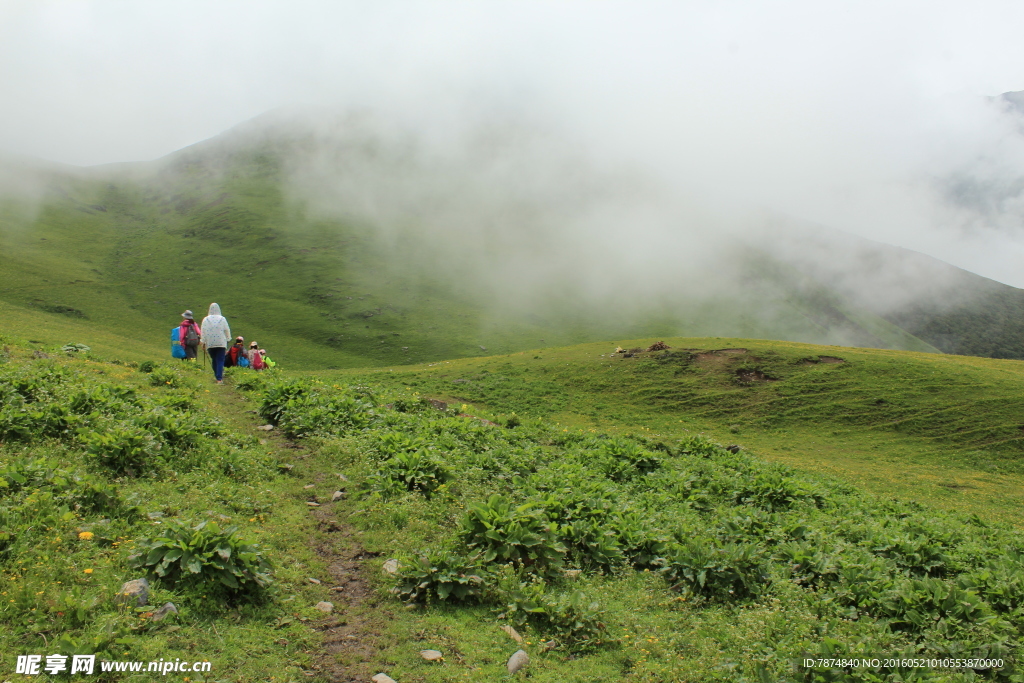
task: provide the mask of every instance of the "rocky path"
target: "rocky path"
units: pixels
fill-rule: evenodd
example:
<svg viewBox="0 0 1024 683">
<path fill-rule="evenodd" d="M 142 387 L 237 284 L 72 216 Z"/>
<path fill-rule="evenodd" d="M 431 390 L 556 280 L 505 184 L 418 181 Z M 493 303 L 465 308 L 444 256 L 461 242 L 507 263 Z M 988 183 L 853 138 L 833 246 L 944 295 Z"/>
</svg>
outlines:
<svg viewBox="0 0 1024 683">
<path fill-rule="evenodd" d="M 334 501 L 334 490 L 344 493 L 347 483 L 331 464 L 322 460 L 313 448 L 288 440 L 274 430 L 262 431 L 252 404 L 234 389 L 224 387 L 211 397 L 223 419 L 240 432 L 256 434 L 264 444 L 278 451 L 282 462 L 292 463 L 291 479 L 295 483 L 286 493 L 316 505 L 308 505 L 313 524 L 308 527 L 309 535 L 296 541 L 308 543 L 326 567 L 326 576 L 310 577 L 312 583 L 317 583 L 322 602 L 330 602 L 333 609 L 320 620 L 310 625 L 323 637 L 320 650 L 313 653 L 314 665 L 308 673 L 311 680 L 334 683 L 367 682 L 375 674 L 370 668 L 380 634 L 379 623 L 386 617 L 375 608 L 373 591 L 368 578 L 370 570 L 366 561 L 377 556 L 361 547 L 357 531 L 344 521 L 344 498 Z"/>
</svg>

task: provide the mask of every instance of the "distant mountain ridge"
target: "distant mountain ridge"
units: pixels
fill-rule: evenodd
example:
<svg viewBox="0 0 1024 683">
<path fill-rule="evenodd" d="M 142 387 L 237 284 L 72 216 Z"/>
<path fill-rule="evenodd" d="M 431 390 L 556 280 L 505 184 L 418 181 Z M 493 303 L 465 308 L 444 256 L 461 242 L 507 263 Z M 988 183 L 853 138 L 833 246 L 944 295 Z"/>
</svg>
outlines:
<svg viewBox="0 0 1024 683">
<path fill-rule="evenodd" d="M 578 235 L 565 243 L 538 228 L 531 213 L 549 207 L 513 196 L 481 197 L 488 188 L 457 176 L 439 183 L 437 169 L 419 162 L 408 140 L 395 142 L 356 130 L 327 153 L 318 148 L 318 134 L 264 120 L 249 123 L 154 162 L 82 170 L 36 169 L 30 193 L 22 186 L 0 198 L 0 300 L 42 316 L 72 316 L 136 338 L 161 339 L 186 307 L 201 315 L 209 301 L 219 301 L 237 333 L 256 340 L 297 367 L 382 366 L 515 351 L 590 341 L 659 336 L 709 336 L 762 338 L 1024 359 L 1024 292 L 905 250 L 835 235 L 823 228 L 780 226 L 769 242 L 734 245 L 713 264 L 693 256 L 676 280 L 670 270 L 645 286 L 643 264 L 629 271 L 636 282 L 594 279 L 578 280 L 562 266 L 587 257 Z M 318 183 L 316 168 L 295 176 L 296 154 L 337 163 L 346 180 L 363 182 L 327 198 L 410 206 L 385 227 L 360 212 L 325 214 L 293 191 L 297 176 Z M 465 201 L 475 220 L 465 233 L 431 233 L 415 224 L 421 203 L 441 224 L 459 215 L 461 196 L 401 195 L 411 190 L 459 187 L 467 186 Z M 514 262 L 504 279 L 487 279 L 506 256 Z M 582 184 L 569 188 L 585 199 L 593 189 Z M 799 259 L 784 244 L 799 241 Z M 490 220 L 499 227 L 488 231 L 476 224 Z M 482 263 L 467 263 L 472 254 L 481 254 Z M 435 215 L 430 202 L 446 203 Z M 493 186 L 505 191 L 506 176 Z"/>
</svg>

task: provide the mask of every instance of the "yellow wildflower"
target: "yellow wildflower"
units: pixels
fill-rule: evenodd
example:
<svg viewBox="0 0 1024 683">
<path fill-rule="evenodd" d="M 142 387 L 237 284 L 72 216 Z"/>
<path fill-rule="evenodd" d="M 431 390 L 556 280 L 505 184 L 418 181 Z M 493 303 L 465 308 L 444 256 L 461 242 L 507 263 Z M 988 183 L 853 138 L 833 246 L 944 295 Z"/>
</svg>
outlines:
<svg viewBox="0 0 1024 683">
<path fill-rule="evenodd" d="M 93 539 L 94 535 L 91 531 L 83 531 L 78 534 L 79 539 L 88 541 Z"/>
</svg>

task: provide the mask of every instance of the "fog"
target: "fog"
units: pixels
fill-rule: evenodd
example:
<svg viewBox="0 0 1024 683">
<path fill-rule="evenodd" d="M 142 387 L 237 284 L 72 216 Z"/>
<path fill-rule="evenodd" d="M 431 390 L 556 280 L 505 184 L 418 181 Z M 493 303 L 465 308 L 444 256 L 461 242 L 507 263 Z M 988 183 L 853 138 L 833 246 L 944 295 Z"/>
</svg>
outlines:
<svg viewBox="0 0 1024 683">
<path fill-rule="evenodd" d="M 0 3 L 0 75 L 5 97 L 0 113 L 0 151 L 83 166 L 158 158 L 273 109 L 319 111 L 322 149 L 311 149 L 291 166 L 294 193 L 318 211 L 376 222 L 382 239 L 396 243 L 412 227 L 441 241 L 436 254 L 478 256 L 457 266 L 486 272 L 494 289 L 528 281 L 581 287 L 598 298 L 615 296 L 624 280 L 676 278 L 678 286 L 709 287 L 708 270 L 724 281 L 734 274 L 710 257 L 724 245 L 765 240 L 781 244 L 780 226 L 819 226 L 915 250 L 1012 285 L 1024 287 L 1024 141 L 1020 116 L 991 97 L 1024 88 L 1024 45 L 1017 34 L 1024 10 L 1018 3 L 868 2 L 846 7 L 809 2 L 483 3 L 390 2 L 362 3 L 37 2 Z M 346 168 L 330 150 L 347 139 L 353 111 L 382 141 L 392 161 Z"/>
</svg>

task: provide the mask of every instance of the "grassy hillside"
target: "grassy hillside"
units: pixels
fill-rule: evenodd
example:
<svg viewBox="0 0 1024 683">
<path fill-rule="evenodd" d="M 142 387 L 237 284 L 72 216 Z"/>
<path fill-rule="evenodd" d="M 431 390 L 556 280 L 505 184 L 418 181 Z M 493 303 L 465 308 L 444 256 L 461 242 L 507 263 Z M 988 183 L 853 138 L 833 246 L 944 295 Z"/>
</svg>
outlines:
<svg viewBox="0 0 1024 683">
<path fill-rule="evenodd" d="M 945 306 L 920 304 L 907 310 L 889 314 L 888 318 L 903 329 L 933 345 L 944 353 L 1018 359 L 1024 358 L 1024 291 L 991 281 L 972 283 L 975 294 L 972 300 L 953 306 Z"/>
<path fill-rule="evenodd" d="M 5 338 L 0 356 L 0 614 L 0 642 L 9 653 L 96 654 L 99 662 L 209 662 L 210 679 L 356 681 L 383 670 L 402 682 L 502 678 L 513 651 L 529 654 L 525 675 L 535 681 L 949 681 L 1014 680 L 1024 600 L 1019 454 L 1018 362 L 729 339 L 669 339 L 672 349 L 611 354 L 612 345 L 590 345 L 404 367 L 307 373 L 232 371 L 224 387 L 192 364 L 99 362 L 79 353 L 46 358 L 35 349 Z M 792 663 L 795 659 L 884 655 L 891 658 L 1002 658 L 1009 666 L 959 668 L 884 664 L 855 670 Z M 930 501 L 914 468 L 925 464 L 951 484 L 969 476 L 1014 482 L 1016 499 L 999 500 L 986 489 L 944 488 L 948 500 Z M 820 445 L 841 443 L 870 455 L 880 479 L 860 490 Z M 125 609 L 115 596 L 123 582 L 144 575 L 151 580 L 149 604 Z M 743 449 L 735 453 L 697 431 L 726 435 Z M 163 603 L 174 603 L 178 613 L 156 620 Z M 978 459 L 955 462 L 949 457 L 968 448 Z M 440 651 L 439 661 L 427 661 L 420 650 Z M 438 395 L 456 402 L 446 407 L 427 399 Z M 923 500 L 968 514 L 945 514 Z M 789 456 L 799 468 L 771 462 Z"/>
<path fill-rule="evenodd" d="M 954 509 L 990 513 L 1012 522 L 1023 502 L 1024 409 L 1019 400 L 1024 368 L 1021 362 L 896 351 L 826 347 L 794 343 L 714 338 L 710 339 L 665 339 L 672 349 L 624 357 L 611 342 L 373 371 L 347 371 L 341 376 L 403 387 L 456 403 L 469 403 L 502 415 L 544 417 L 572 427 L 640 430 L 653 433 L 701 433 L 755 450 L 763 457 L 856 482 L 882 494 L 905 495 Z M 658 339 L 619 341 L 624 348 L 646 348 Z"/>
<path fill-rule="evenodd" d="M 235 332 L 256 340 L 290 367 L 321 368 L 398 364 L 455 357 L 478 356 L 626 336 L 722 335 L 827 342 L 928 351 L 935 348 L 873 313 L 853 305 L 834 292 L 764 258 L 743 268 L 749 280 L 742 295 L 693 296 L 686 288 L 657 290 L 622 300 L 588 304 L 569 282 L 532 307 L 517 308 L 488 294 L 458 252 L 438 253 L 411 227 L 399 244 L 382 244 L 377 226 L 357 221 L 321 218 L 286 191 L 288 143 L 235 137 L 203 143 L 153 164 L 79 170 L 37 171 L 38 200 L 3 199 L 0 210 L 0 302 L 36 314 L 41 328 L 83 321 L 158 349 L 186 307 L 201 315 L 212 300 L 220 303 Z"/>
<path fill-rule="evenodd" d="M 382 566 L 380 583 L 391 588 L 389 638 L 378 667 L 401 679 L 448 681 L 464 676 L 495 677 L 515 645 L 497 627 L 518 629 L 531 659 L 529 675 L 539 680 L 968 681 L 977 674 L 934 667 L 812 672 L 790 662 L 800 656 L 847 656 L 869 653 L 1016 653 L 1020 630 L 1017 571 L 1020 535 L 991 521 L 1000 517 L 1019 524 L 1020 489 L 1019 448 L 1018 363 L 875 351 L 838 355 L 840 349 L 736 340 L 672 340 L 682 348 L 613 356 L 594 344 L 504 357 L 443 362 L 421 367 L 311 374 L 302 380 L 255 377 L 245 382 L 267 420 L 340 464 L 363 494 L 342 506 Z M 945 477 L 980 474 L 970 461 L 953 464 L 944 458 L 965 447 L 988 453 L 1014 500 L 980 490 L 950 507 L 972 514 L 952 517 L 900 498 L 924 499 L 905 457 L 914 443 L 919 461 Z M 877 498 L 848 487 L 819 450 L 798 453 L 829 432 L 855 448 L 874 448 L 873 461 L 892 488 Z M 770 439 L 753 449 L 746 434 L 771 436 L 816 477 L 774 464 Z M 440 666 L 428 665 L 403 646 L 409 633 L 448 659 Z M 738 454 L 694 433 L 702 426 L 744 442 Z M 971 570 L 988 553 L 994 563 L 982 573 L 1003 587 L 982 587 Z M 976 422 L 974 430 L 944 424 L 953 413 Z M 982 603 L 1006 605 L 1001 617 L 986 612 Z M 946 500 L 970 487 L 941 487 Z M 989 677 L 1010 681 L 1015 674 L 1006 669 Z M 486 405 L 490 424 L 473 418 Z M 439 394 L 455 403 L 439 407 Z"/>
</svg>

